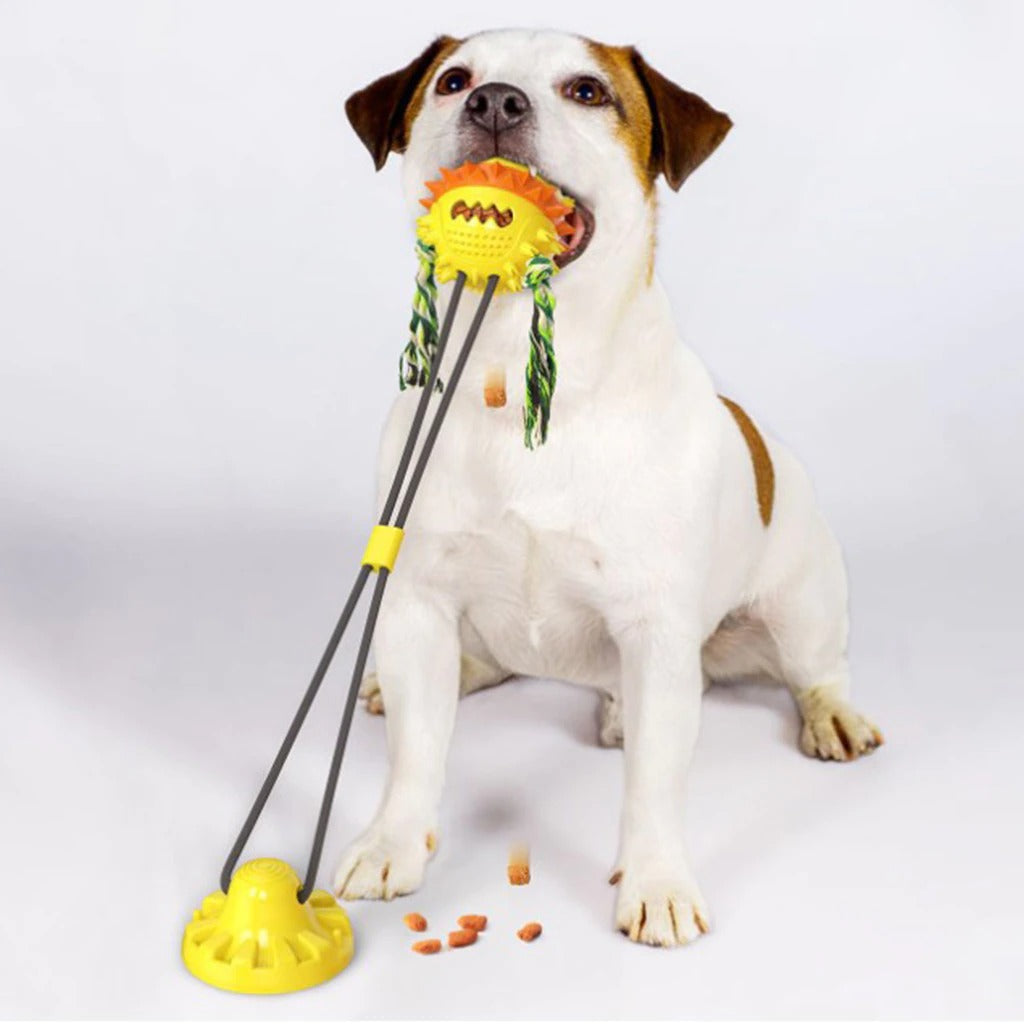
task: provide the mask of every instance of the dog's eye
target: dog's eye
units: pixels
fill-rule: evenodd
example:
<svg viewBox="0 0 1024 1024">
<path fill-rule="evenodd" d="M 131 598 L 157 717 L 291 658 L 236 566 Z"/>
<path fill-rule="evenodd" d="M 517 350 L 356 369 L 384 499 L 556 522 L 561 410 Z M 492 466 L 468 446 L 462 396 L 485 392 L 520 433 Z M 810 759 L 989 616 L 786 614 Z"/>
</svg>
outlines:
<svg viewBox="0 0 1024 1024">
<path fill-rule="evenodd" d="M 580 76 L 568 82 L 563 89 L 563 94 L 568 98 L 583 105 L 592 106 L 600 106 L 608 103 L 610 98 L 605 88 L 599 80 L 590 76 Z"/>
<path fill-rule="evenodd" d="M 456 67 L 447 70 L 439 78 L 436 87 L 436 92 L 440 95 L 450 95 L 463 91 L 468 87 L 471 77 L 470 72 L 464 68 Z"/>
</svg>

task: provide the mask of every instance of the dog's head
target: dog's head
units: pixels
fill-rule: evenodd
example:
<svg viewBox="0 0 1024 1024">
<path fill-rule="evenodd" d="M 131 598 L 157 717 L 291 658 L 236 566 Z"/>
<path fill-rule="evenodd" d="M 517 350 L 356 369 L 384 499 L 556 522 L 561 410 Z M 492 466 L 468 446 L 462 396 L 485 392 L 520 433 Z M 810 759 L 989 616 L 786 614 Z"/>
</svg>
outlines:
<svg viewBox="0 0 1024 1024">
<path fill-rule="evenodd" d="M 636 224 L 639 208 L 652 203 L 655 180 L 662 174 L 674 190 L 712 153 L 732 125 L 728 117 L 651 68 L 634 48 L 608 46 L 569 34 L 507 30 L 482 33 L 463 40 L 440 36 L 406 67 L 380 78 L 350 97 L 345 107 L 350 121 L 380 170 L 392 151 L 405 154 L 403 177 L 412 208 L 425 193 L 423 182 L 436 176 L 438 169 L 499 156 L 530 166 L 578 202 L 568 249 L 556 259 L 564 267 L 592 246 L 617 247 Z"/>
</svg>

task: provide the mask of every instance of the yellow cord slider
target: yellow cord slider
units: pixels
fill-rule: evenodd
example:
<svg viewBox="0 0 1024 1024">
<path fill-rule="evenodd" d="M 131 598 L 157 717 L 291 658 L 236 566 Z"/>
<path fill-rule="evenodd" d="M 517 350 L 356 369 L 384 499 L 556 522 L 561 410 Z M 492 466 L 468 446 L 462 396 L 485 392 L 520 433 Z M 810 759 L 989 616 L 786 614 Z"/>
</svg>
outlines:
<svg viewBox="0 0 1024 1024">
<path fill-rule="evenodd" d="M 398 527 L 377 524 L 373 529 L 363 556 L 361 564 L 370 566 L 376 573 L 383 567 L 392 572 L 404 535 L 404 530 Z"/>
</svg>

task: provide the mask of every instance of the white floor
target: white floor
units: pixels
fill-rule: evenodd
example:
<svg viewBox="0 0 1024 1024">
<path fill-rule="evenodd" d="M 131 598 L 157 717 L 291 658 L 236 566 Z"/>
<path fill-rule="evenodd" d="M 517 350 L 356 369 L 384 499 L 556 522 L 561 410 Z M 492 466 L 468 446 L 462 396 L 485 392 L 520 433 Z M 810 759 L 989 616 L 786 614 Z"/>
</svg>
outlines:
<svg viewBox="0 0 1024 1024">
<path fill-rule="evenodd" d="M 69 521 L 51 534 L 5 551 L 4 740 L 0 750 L 4 827 L 0 858 L 5 883 L 0 928 L 5 968 L 0 1010 L 6 1016 L 332 1017 L 702 1017 L 998 1016 L 1024 1012 L 1020 735 L 1024 703 L 1015 651 L 1015 594 L 993 593 L 976 558 L 951 549 L 939 565 L 927 550 L 852 551 L 857 701 L 885 727 L 887 746 L 853 766 L 813 763 L 795 750 L 797 720 L 785 694 L 754 686 L 714 690 L 709 696 L 688 808 L 693 860 L 714 913 L 713 932 L 690 949 L 663 951 L 633 946 L 611 928 L 613 893 L 605 881 L 615 850 L 621 754 L 595 746 L 595 695 L 547 681 L 517 681 L 464 701 L 452 754 L 441 847 L 421 893 L 392 904 L 350 905 L 359 951 L 344 976 L 308 993 L 262 1000 L 219 993 L 192 979 L 178 959 L 179 934 L 194 905 L 216 886 L 219 866 L 321 646 L 359 544 L 354 536 L 273 533 L 105 536 Z M 303 863 L 344 683 L 340 664 L 249 851 Z M 359 712 L 342 778 L 321 881 L 325 881 L 344 841 L 368 820 L 381 789 L 385 760 L 383 721 Z M 413 956 L 400 917 L 415 908 L 442 934 L 462 912 L 488 913 L 491 926 L 477 947 L 432 958 Z M 534 883 L 514 890 L 504 882 L 504 852 L 515 838 L 534 846 Z M 529 918 L 544 922 L 543 939 L 526 947 L 513 934 Z"/>
</svg>

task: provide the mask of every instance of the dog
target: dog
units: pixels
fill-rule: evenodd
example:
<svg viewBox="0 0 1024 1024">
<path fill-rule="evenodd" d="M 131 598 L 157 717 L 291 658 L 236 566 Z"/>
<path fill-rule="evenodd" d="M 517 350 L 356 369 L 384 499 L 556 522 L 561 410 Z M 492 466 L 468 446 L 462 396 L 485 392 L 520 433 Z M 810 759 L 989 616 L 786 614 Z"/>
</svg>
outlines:
<svg viewBox="0 0 1024 1024">
<path fill-rule="evenodd" d="M 566 249 L 556 260 L 558 382 L 547 443 L 531 451 L 523 444 L 521 410 L 530 310 L 528 294 L 500 294 L 494 299 L 423 480 L 376 627 L 375 671 L 362 688 L 371 710 L 385 710 L 391 774 L 376 818 L 343 855 L 333 885 L 342 898 L 390 898 L 416 890 L 435 847 L 446 758 L 459 696 L 518 675 L 558 678 L 594 687 L 602 694 L 601 743 L 624 749 L 625 783 L 618 852 L 611 880 L 617 887 L 616 926 L 632 940 L 658 946 L 684 945 L 709 930 L 710 914 L 688 864 L 683 827 L 683 795 L 698 731 L 702 693 L 710 681 L 764 676 L 788 687 L 802 716 L 801 748 L 818 758 L 851 761 L 882 743 L 878 729 L 849 705 L 847 583 L 841 551 L 816 503 L 807 474 L 787 449 L 763 433 L 739 405 L 718 396 L 706 369 L 678 337 L 665 292 L 654 273 L 657 178 L 676 191 L 718 146 L 732 126 L 728 117 L 652 68 L 636 49 L 550 31 L 501 30 L 461 39 L 439 36 L 413 62 L 350 96 L 345 110 L 379 170 L 392 152 L 403 154 L 403 190 L 412 216 L 437 170 L 498 156 L 527 165 L 577 202 Z M 419 393 L 416 388 L 397 395 L 383 434 L 379 460 L 381 501 L 395 469 Z M 508 402 L 496 409 L 481 398 L 486 378 L 507 369 Z M 464 336 L 475 303 L 463 302 L 453 335 Z M 451 291 L 443 285 L 437 304 L 442 317 Z"/>
</svg>

